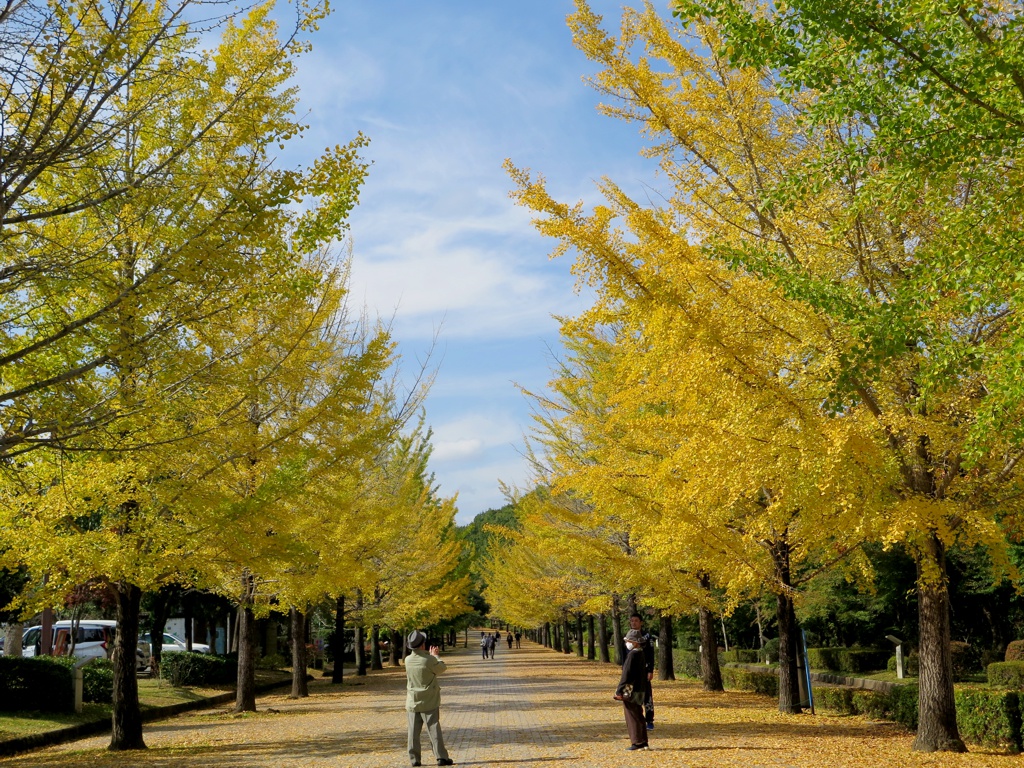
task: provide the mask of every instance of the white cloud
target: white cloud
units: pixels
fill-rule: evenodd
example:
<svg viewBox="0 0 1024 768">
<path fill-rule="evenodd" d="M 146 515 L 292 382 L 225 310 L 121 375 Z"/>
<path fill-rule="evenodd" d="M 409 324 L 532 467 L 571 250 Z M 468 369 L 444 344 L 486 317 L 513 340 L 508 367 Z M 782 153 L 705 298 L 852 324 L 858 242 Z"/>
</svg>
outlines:
<svg viewBox="0 0 1024 768">
<path fill-rule="evenodd" d="M 454 441 L 443 441 L 434 443 L 431 461 L 436 464 L 474 457 L 482 452 L 483 444 L 482 440 L 473 438 Z"/>
</svg>

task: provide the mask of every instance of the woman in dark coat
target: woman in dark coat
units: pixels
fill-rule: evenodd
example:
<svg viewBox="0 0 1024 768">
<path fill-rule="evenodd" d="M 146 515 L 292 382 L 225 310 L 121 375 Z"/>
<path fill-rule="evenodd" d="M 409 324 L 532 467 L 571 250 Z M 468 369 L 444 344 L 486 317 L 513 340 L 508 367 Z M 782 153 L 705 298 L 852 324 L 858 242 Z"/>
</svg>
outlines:
<svg viewBox="0 0 1024 768">
<path fill-rule="evenodd" d="M 643 706 L 649 684 L 647 676 L 646 660 L 643 652 L 644 638 L 639 630 L 629 630 L 624 639 L 628 652 L 622 668 L 622 674 L 614 698 L 623 702 L 626 723 L 631 743 L 629 750 L 648 750 L 648 737 Z"/>
</svg>

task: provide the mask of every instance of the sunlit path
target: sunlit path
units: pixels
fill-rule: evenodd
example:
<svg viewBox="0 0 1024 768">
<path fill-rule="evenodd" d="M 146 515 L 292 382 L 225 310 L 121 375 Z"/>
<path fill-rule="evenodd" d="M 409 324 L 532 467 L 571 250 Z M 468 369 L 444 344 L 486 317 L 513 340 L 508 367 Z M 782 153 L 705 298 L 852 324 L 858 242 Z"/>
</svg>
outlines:
<svg viewBox="0 0 1024 768">
<path fill-rule="evenodd" d="M 445 654 L 450 670 L 443 680 L 442 723 L 450 752 L 458 766 L 596 766 L 670 768 L 714 766 L 807 766 L 1006 766 L 1014 758 L 976 753 L 965 755 L 923 755 L 910 753 L 911 736 L 895 726 L 854 717 L 784 716 L 776 712 L 770 699 L 739 694 L 708 695 L 690 683 L 655 683 L 658 724 L 651 736 L 652 752 L 629 753 L 621 706 L 610 699 L 618 672 L 612 666 L 583 661 L 526 643 L 520 651 L 499 647 L 494 660 L 482 660 L 471 634 L 470 647 Z M 256 715 L 234 716 L 221 711 L 188 715 L 146 726 L 148 749 L 145 753 L 110 754 L 105 736 L 1 761 L 0 765 L 47 768 L 74 766 L 141 766 L 223 768 L 228 766 L 366 768 L 406 765 L 403 670 L 386 669 L 359 680 L 349 679 L 341 692 L 318 680 L 308 700 L 292 701 L 283 696 L 261 697 Z M 425 741 L 424 766 L 435 765 Z"/>
</svg>

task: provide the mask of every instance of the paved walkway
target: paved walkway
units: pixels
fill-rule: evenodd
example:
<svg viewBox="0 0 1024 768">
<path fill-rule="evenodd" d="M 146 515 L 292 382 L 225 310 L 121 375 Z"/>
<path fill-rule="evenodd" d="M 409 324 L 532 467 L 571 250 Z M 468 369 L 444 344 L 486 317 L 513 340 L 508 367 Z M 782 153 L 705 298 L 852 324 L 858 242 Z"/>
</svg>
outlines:
<svg viewBox="0 0 1024 768">
<path fill-rule="evenodd" d="M 610 700 L 619 670 L 557 653 L 525 642 L 521 650 L 498 649 L 495 660 L 483 661 L 471 635 L 469 649 L 459 649 L 444 656 L 450 667 L 443 679 L 442 725 L 450 752 L 458 766 L 662 768 L 803 766 L 814 768 L 861 766 L 1007 766 L 1020 764 L 1018 758 L 976 753 L 968 755 L 919 755 L 910 752 L 911 736 L 893 724 L 873 723 L 857 717 L 780 715 L 767 698 L 736 693 L 708 695 L 689 682 L 654 683 L 658 727 L 651 735 L 652 752 L 625 752 L 628 743 L 621 705 Z M 116 754 L 105 751 L 109 737 L 99 737 L 0 761 L 0 767 L 47 768 L 129 766 L 158 766 L 162 768 L 377 768 L 406 766 L 403 670 L 386 669 L 364 678 L 348 678 L 341 691 L 321 680 L 312 686 L 309 699 L 293 701 L 284 696 L 260 697 L 258 714 L 233 715 L 224 710 L 190 714 L 147 725 L 145 735 L 149 751 Z M 424 733 L 424 766 L 435 765 Z"/>
</svg>

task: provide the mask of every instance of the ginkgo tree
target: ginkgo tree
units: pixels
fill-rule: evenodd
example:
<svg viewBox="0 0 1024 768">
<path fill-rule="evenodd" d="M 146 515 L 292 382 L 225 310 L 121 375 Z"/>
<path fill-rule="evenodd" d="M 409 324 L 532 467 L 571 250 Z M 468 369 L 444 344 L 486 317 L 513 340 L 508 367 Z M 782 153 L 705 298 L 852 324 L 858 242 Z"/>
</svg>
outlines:
<svg viewBox="0 0 1024 768">
<path fill-rule="evenodd" d="M 0 313 L 5 331 L 0 337 L 0 397 L 6 418 L 0 453 L 8 457 L 42 445 L 59 447 L 86 434 L 121 448 L 121 430 L 102 431 L 130 412 L 116 404 L 117 393 L 104 382 L 104 370 L 123 354 L 107 336 L 122 316 L 160 313 L 140 343 L 175 345 L 181 324 L 213 313 L 234 286 L 229 270 L 240 268 L 238 242 L 256 243 L 273 223 L 272 209 L 298 192 L 299 177 L 292 170 L 271 170 L 267 149 L 302 131 L 291 113 L 295 95 L 286 84 L 296 55 L 307 47 L 303 38 L 323 15 L 324 8 L 300 5 L 294 28 L 279 35 L 269 5 L 222 10 L 202 31 L 210 42 L 222 37 L 212 50 L 203 50 L 199 32 L 186 23 L 207 3 L 69 3 L 58 1 L 7 3 L 0 18 L 0 123 L 4 127 L 0 161 Z M 113 228 L 135 229 L 135 252 L 120 247 L 125 263 L 117 277 L 112 273 Z"/>
<path fill-rule="evenodd" d="M 330 272 L 308 259 L 340 235 L 367 168 L 357 155 L 363 139 L 328 152 L 305 172 L 271 170 L 272 145 L 299 130 L 292 116 L 295 95 L 286 86 L 297 47 L 281 44 L 267 5 L 225 28 L 220 47 L 203 54 L 183 28 L 167 55 L 207 86 L 160 95 L 167 112 L 138 109 L 162 83 L 134 72 L 123 98 L 108 104 L 133 116 L 104 147 L 122 178 L 133 179 L 167 151 L 166 134 L 188 134 L 230 107 L 234 119 L 217 122 L 216 141 L 188 143 L 159 187 L 143 185 L 130 194 L 109 196 L 73 214 L 42 218 L 33 237 L 20 238 L 30 252 L 66 242 L 82 272 L 41 273 L 9 295 L 5 311 L 17 312 L 19 332 L 4 337 L 18 358 L 17 376 L 5 377 L 11 401 L 47 411 L 87 414 L 86 422 L 47 422 L 41 450 L 6 466 L 4 524 L 11 545 L 4 555 L 32 569 L 38 589 L 28 599 L 34 606 L 58 598 L 75 584 L 99 578 L 116 596 L 121 630 L 114 650 L 115 680 L 112 749 L 143 747 L 134 668 L 140 592 L 199 571 L 187 565 L 212 539 L 210 531 L 237 538 L 242 515 L 215 492 L 227 469 L 248 462 L 255 509 L 265 511 L 275 492 L 257 481 L 252 467 L 274 465 L 268 475 L 284 485 L 299 472 L 300 432 L 333 407 L 344 413 L 344 392 L 365 400 L 389 354 L 385 336 L 354 355 L 329 328 L 340 293 Z M 99 185 L 107 170 L 97 162 L 80 173 Z M 259 422 L 274 422 L 273 435 L 253 434 Z M 16 451 L 33 446 L 22 433 Z M 267 532 L 253 518 L 249 532 Z M 162 18 L 158 8 L 150 12 L 149 23 Z"/>
<path fill-rule="evenodd" d="M 768 70 L 730 64 L 714 22 L 698 21 L 686 33 L 650 8 L 626 12 L 620 37 L 609 36 L 584 2 L 570 21 L 577 45 L 601 67 L 594 82 L 613 99 L 606 112 L 638 123 L 653 142 L 647 150 L 672 185 L 662 206 L 632 200 L 610 180 L 600 184 L 606 202 L 591 212 L 556 201 L 526 172 L 514 171 L 520 202 L 537 212 L 540 231 L 561 241 L 556 253 L 576 250 L 576 272 L 599 292 L 597 305 L 578 322 L 582 327 L 621 324 L 623 410 L 638 485 L 659 481 L 667 515 L 692 517 L 696 528 L 729 532 L 748 544 L 737 552 L 760 547 L 783 612 L 794 596 L 793 571 L 827 566 L 867 539 L 907 546 L 917 559 L 922 669 L 918 749 L 960 748 L 953 713 L 945 550 L 955 543 L 985 545 L 998 563 L 1006 560 L 1001 528 L 1019 517 L 1017 449 L 1012 432 L 994 434 L 984 448 L 971 438 L 973 426 L 986 410 L 985 350 L 1010 341 L 999 303 L 975 304 L 958 293 L 926 295 L 919 289 L 931 249 L 942 243 L 940 212 L 916 205 L 888 211 L 863 203 L 856 190 L 872 181 L 873 166 L 848 163 L 839 179 L 823 173 L 806 184 L 807 172 L 834 160 L 834 141 L 859 127 L 851 115 L 815 130 L 803 119 L 815 98 L 810 91 L 784 101 Z M 964 352 L 957 358 L 931 354 L 952 345 Z M 779 705 L 788 707 L 785 679 Z"/>
</svg>

